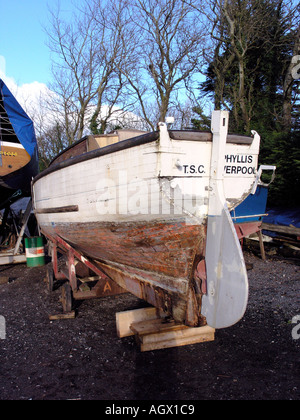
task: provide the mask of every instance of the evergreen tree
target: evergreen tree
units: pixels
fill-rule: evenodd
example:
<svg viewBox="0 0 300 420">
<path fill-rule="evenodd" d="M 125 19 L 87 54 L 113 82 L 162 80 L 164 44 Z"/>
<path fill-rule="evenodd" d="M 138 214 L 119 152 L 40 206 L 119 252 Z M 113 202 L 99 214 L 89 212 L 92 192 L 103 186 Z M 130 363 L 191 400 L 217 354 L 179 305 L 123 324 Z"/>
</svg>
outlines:
<svg viewBox="0 0 300 420">
<path fill-rule="evenodd" d="M 299 194 L 295 194 L 295 186 L 300 179 L 300 167 L 299 144 L 300 137 L 299 124 L 300 109 L 299 104 L 299 82 L 291 77 L 291 58 L 299 53 L 300 44 L 299 8 L 287 9 L 288 1 L 280 0 L 211 0 L 215 16 L 212 33 L 215 44 L 212 60 L 208 63 L 205 82 L 200 85 L 200 92 L 212 98 L 216 109 L 228 109 L 231 114 L 229 130 L 248 135 L 253 128 L 262 136 L 260 163 L 277 165 L 276 181 L 270 188 L 270 204 L 275 205 L 300 205 Z"/>
</svg>

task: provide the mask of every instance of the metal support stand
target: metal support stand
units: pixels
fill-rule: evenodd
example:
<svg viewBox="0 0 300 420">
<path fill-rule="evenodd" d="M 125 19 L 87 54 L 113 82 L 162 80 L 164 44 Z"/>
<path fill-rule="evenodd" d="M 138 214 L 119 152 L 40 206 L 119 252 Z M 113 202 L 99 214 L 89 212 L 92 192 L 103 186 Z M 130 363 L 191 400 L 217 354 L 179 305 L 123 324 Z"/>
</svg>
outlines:
<svg viewBox="0 0 300 420">
<path fill-rule="evenodd" d="M 59 280 L 67 280 L 63 286 L 62 291 L 62 299 L 63 312 L 67 313 L 72 311 L 73 305 L 73 300 L 81 300 L 111 296 L 128 292 L 119 286 L 100 269 L 97 265 L 86 258 L 60 237 L 52 238 L 48 237 L 50 241 L 50 245 L 52 257 L 52 266 L 48 266 L 47 274 L 48 288 L 51 292 L 54 288 L 54 279 Z M 59 260 L 58 255 L 59 251 L 64 256 L 66 267 L 59 267 Z M 84 272 L 88 275 L 90 269 L 96 276 L 85 275 L 80 277 L 78 272 Z"/>
</svg>

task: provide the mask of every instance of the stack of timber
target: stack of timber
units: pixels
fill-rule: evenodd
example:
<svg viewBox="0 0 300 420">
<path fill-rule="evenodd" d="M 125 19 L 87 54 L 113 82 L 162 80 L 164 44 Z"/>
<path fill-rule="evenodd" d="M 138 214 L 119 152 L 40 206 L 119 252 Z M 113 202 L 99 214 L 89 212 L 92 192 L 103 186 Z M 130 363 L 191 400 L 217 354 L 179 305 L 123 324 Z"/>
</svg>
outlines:
<svg viewBox="0 0 300 420">
<path fill-rule="evenodd" d="M 262 229 L 266 231 L 276 232 L 278 234 L 277 237 L 278 240 L 283 240 L 287 242 L 293 242 L 295 243 L 300 241 L 300 228 L 298 228 L 292 225 L 288 226 L 278 225 L 267 223 L 263 223 L 262 225 Z"/>
<path fill-rule="evenodd" d="M 206 325 L 198 328 L 190 328 L 185 325 L 177 323 L 175 321 L 163 316 L 161 318 L 156 308 L 151 307 L 118 313 L 116 314 L 117 328 L 117 333 L 120 338 L 135 335 L 138 344 L 142 352 L 194 344 L 199 343 L 214 341 L 215 335 L 215 329 Z"/>
<path fill-rule="evenodd" d="M 300 228 L 293 226 L 288 226 L 278 225 L 267 223 L 262 223 L 262 232 L 261 236 L 263 243 L 265 252 L 267 256 L 274 256 L 279 255 L 288 258 L 300 260 Z M 258 241 L 256 235 L 252 234 L 247 238 L 245 239 L 244 244 L 252 250 L 259 250 Z M 269 236 L 274 233 L 275 235 Z"/>
<path fill-rule="evenodd" d="M 276 236 L 272 238 L 272 242 L 277 248 L 277 252 L 284 257 L 293 259 L 300 260 L 300 229 L 292 225 L 288 226 L 271 224 L 269 223 L 263 223 L 262 227 L 265 233 L 270 232 L 275 232 Z"/>
</svg>

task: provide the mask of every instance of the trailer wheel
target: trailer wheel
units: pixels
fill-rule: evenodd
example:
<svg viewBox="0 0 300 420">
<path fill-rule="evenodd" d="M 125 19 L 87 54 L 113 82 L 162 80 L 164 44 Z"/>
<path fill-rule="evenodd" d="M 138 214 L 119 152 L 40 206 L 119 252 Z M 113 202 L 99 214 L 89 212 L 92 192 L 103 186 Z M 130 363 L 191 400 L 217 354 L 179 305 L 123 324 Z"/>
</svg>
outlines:
<svg viewBox="0 0 300 420">
<path fill-rule="evenodd" d="M 47 281 L 48 291 L 51 292 L 54 290 L 54 271 L 52 267 L 50 266 L 48 266 L 47 269 Z"/>
<path fill-rule="evenodd" d="M 62 290 L 61 303 L 62 301 L 63 311 L 64 313 L 68 313 L 72 311 L 73 301 L 72 291 L 71 287 L 69 283 L 65 283 L 63 286 Z"/>
</svg>

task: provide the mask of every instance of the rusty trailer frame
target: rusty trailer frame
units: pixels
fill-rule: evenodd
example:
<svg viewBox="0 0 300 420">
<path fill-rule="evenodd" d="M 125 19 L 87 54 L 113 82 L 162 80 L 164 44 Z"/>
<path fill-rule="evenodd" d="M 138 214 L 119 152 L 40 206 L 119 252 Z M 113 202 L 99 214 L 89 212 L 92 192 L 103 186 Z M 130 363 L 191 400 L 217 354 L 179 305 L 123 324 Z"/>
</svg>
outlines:
<svg viewBox="0 0 300 420">
<path fill-rule="evenodd" d="M 49 292 L 54 290 L 54 281 L 65 281 L 62 288 L 62 295 L 61 300 L 64 314 L 72 311 L 74 301 L 112 296 L 128 292 L 117 284 L 92 262 L 75 249 L 68 243 L 58 236 L 55 238 L 47 236 L 48 242 L 51 249 L 52 264 L 47 267 L 47 279 Z M 65 258 L 66 268 L 59 267 L 59 260 L 58 253 L 61 253 Z M 89 276 L 90 269 L 97 276 Z M 77 271 L 81 271 L 81 277 L 78 275 Z M 82 273 L 86 274 L 82 278 Z"/>
</svg>

